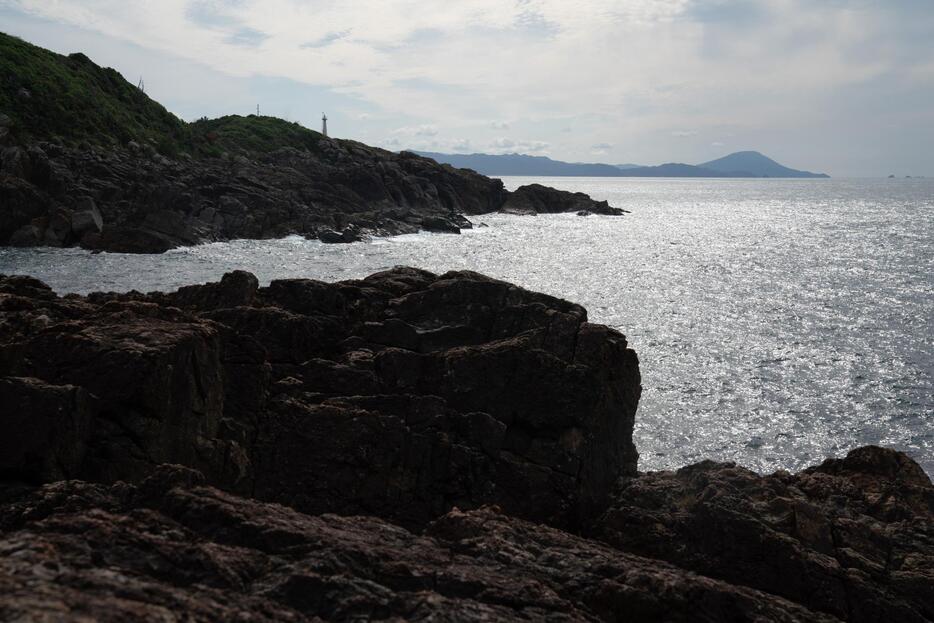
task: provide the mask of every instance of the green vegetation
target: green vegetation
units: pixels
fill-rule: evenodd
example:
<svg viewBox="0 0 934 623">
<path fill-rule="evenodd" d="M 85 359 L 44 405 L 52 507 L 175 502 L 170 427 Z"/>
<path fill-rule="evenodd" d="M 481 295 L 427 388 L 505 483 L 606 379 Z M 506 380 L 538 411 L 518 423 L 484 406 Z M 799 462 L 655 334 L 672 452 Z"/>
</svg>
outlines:
<svg viewBox="0 0 934 623">
<path fill-rule="evenodd" d="M 178 118 L 112 69 L 99 67 L 83 54 L 59 55 L 0 32 L 0 112 L 12 120 L 11 132 L 18 141 L 49 140 L 75 145 L 84 142 L 100 146 L 125 145 L 130 141 L 153 146 L 161 153 L 172 156 L 183 153 L 199 156 L 218 156 L 225 152 L 265 153 L 285 146 L 313 150 L 322 136 L 297 124 L 271 117 L 246 116 L 228 116 L 212 120 L 202 119 L 190 124 Z"/>
<path fill-rule="evenodd" d="M 318 141 L 323 137 L 320 133 L 309 130 L 297 123 L 293 123 L 274 117 L 250 115 L 246 117 L 234 115 L 211 119 L 201 119 L 189 125 L 193 136 L 200 138 L 197 152 L 209 155 L 216 155 L 224 151 L 233 152 L 240 150 L 255 153 L 266 153 L 285 146 L 315 151 Z"/>
</svg>

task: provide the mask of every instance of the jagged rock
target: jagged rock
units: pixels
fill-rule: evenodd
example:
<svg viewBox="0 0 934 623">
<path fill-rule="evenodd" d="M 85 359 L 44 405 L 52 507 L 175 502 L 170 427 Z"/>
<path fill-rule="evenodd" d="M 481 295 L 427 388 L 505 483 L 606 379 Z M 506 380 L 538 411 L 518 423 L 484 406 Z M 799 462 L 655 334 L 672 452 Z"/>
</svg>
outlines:
<svg viewBox="0 0 934 623">
<path fill-rule="evenodd" d="M 731 464 L 705 462 L 673 472 L 656 472 L 625 480 L 610 509 L 597 522 L 595 533 L 607 542 L 624 550 L 664 560 L 712 577 L 763 590 L 848 621 L 927 621 L 934 617 L 934 487 L 919 466 L 902 453 L 875 447 L 854 449 L 844 460 L 832 460 L 794 475 L 782 472 L 765 477 Z"/>
<path fill-rule="evenodd" d="M 0 376 L 33 377 L 48 383 L 73 385 L 93 396 L 98 408 L 82 442 L 89 448 L 79 467 L 67 476 L 107 481 L 141 479 L 156 463 L 174 462 L 200 469 L 213 484 L 317 512 L 370 513 L 419 527 L 455 505 L 471 508 L 494 502 L 512 513 L 562 526 L 577 526 L 604 506 L 618 475 L 635 473 L 637 455 L 630 439 L 640 391 L 638 361 L 620 333 L 586 322 L 586 312 L 576 305 L 466 271 L 441 276 L 402 267 L 357 281 L 329 284 L 308 280 L 276 281 L 262 289 L 250 273 L 229 273 L 219 283 L 186 287 L 176 292 L 59 298 L 13 284 L 0 314 L 11 334 L 0 333 Z"/>
<path fill-rule="evenodd" d="M 450 511 L 420 535 L 371 517 L 308 516 L 284 507 L 238 498 L 201 485 L 199 474 L 166 465 L 138 487 L 121 484 L 108 487 L 77 482 L 62 482 L 8 496 L 13 499 L 0 510 L 0 615 L 7 620 L 93 620 L 100 621 L 189 619 L 203 621 L 431 620 L 438 621 L 828 621 L 836 620 L 769 594 L 696 575 L 657 561 L 619 552 L 607 546 L 500 514 L 489 508 L 470 512 Z"/>
<path fill-rule="evenodd" d="M 616 216 L 624 214 L 623 210 L 611 207 L 606 201 L 598 202 L 593 200 L 584 193 L 575 193 L 560 191 L 538 184 L 531 184 L 520 187 L 510 195 L 503 207 L 503 211 L 516 214 L 531 214 L 587 211 L 594 214 L 612 215 Z"/>
</svg>

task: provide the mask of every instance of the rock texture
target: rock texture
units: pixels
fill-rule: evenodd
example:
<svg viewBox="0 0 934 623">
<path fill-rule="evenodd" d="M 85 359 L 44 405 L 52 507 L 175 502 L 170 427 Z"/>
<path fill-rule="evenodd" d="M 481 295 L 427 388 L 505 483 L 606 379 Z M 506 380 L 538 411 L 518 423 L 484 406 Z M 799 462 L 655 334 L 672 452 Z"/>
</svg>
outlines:
<svg viewBox="0 0 934 623">
<path fill-rule="evenodd" d="M 865 447 L 853 451 L 844 459 L 833 459 L 795 475 L 782 472 L 763 477 L 735 465 L 705 462 L 673 472 L 658 472 L 625 479 L 612 507 L 597 522 L 594 534 L 619 548 L 673 563 L 705 575 L 779 595 L 813 609 L 853 622 L 934 620 L 934 488 L 921 467 L 901 453 L 876 447 Z"/>
<path fill-rule="evenodd" d="M 273 238 L 296 234 L 329 242 L 353 242 L 362 234 L 391 235 L 422 230 L 455 233 L 472 225 L 464 216 L 503 210 L 528 213 L 588 210 L 606 215 L 623 213 L 589 197 L 534 185 L 509 193 L 500 181 L 405 152 L 398 154 L 350 141 L 321 138 L 314 151 L 285 147 L 270 153 L 225 154 L 224 158 L 170 159 L 134 143 L 125 149 L 67 148 L 48 142 L 0 149 L 0 197 L 5 207 L 0 216 L 0 244 L 23 246 L 76 246 L 118 252 L 158 253 L 174 247 L 234 238 Z"/>
<path fill-rule="evenodd" d="M 397 269 L 356 281 L 330 284 L 309 280 L 275 281 L 262 289 L 250 273 L 229 273 L 218 283 L 183 288 L 173 293 L 57 297 L 39 281 L 14 277 L 0 279 L 0 402 L 15 406 L 4 414 L 1 437 L 12 449 L 0 456 L 1 473 L 32 483 L 67 478 L 139 481 L 160 463 L 178 463 L 201 470 L 212 484 L 312 512 L 368 513 L 416 527 L 456 505 L 467 509 L 492 502 L 519 516 L 573 529 L 604 507 L 619 475 L 635 473 L 637 455 L 630 438 L 641 387 L 637 358 L 620 333 L 588 322 L 582 307 L 468 272 L 437 275 L 412 269 Z"/>
<path fill-rule="evenodd" d="M 312 280 L 275 281 L 265 288 L 245 271 L 170 293 L 106 293 L 61 297 L 31 277 L 0 278 L 0 620 L 288 621 L 429 620 L 666 621 L 934 621 L 934 486 L 915 462 L 898 452 L 868 446 L 799 473 L 761 476 L 730 464 L 706 462 L 673 472 L 638 474 L 631 432 L 641 389 L 637 357 L 617 331 L 587 322 L 586 311 L 577 305 L 466 271 L 437 275 L 400 267 L 359 280 L 329 284 Z"/>
<path fill-rule="evenodd" d="M 111 487 L 64 481 L 26 493 L 9 493 L 0 515 L 0 616 L 3 620 L 194 621 L 312 621 L 403 620 L 426 621 L 833 621 L 775 596 L 699 576 L 664 563 L 620 552 L 607 546 L 506 516 L 494 509 L 449 512 L 417 534 L 372 517 L 306 516 L 285 507 L 238 498 L 198 484 L 198 474 L 167 466 L 137 487 L 120 484 Z"/>
</svg>

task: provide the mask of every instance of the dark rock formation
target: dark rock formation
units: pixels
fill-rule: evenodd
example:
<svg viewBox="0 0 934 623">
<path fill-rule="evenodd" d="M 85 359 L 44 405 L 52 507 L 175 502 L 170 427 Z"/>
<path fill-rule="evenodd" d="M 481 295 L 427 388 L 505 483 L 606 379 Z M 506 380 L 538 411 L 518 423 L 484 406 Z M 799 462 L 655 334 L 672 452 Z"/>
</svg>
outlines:
<svg viewBox="0 0 934 623">
<path fill-rule="evenodd" d="M 397 154 L 350 141 L 321 138 L 314 150 L 285 147 L 269 153 L 244 153 L 217 158 L 169 159 L 135 143 L 126 149 L 67 148 L 48 142 L 9 147 L 0 152 L 0 200 L 5 207 L 0 217 L 0 244 L 19 245 L 80 246 L 117 252 L 159 253 L 174 247 L 235 238 L 273 238 L 296 234 L 329 242 L 353 242 L 363 234 L 390 235 L 428 230 L 455 233 L 471 224 L 463 217 L 523 206 L 536 213 L 587 210 L 602 213 L 622 213 L 583 195 L 539 187 L 508 193 L 500 180 L 490 179 L 468 170 L 455 169 L 406 152 Z"/>
<path fill-rule="evenodd" d="M 904 454 L 875 447 L 853 450 L 844 460 L 831 460 L 797 474 L 779 473 L 764 477 L 732 464 L 705 462 L 673 472 L 652 473 L 625 479 L 613 505 L 597 523 L 595 533 L 605 541 L 627 551 L 658 558 L 705 575 L 779 595 L 813 609 L 853 622 L 934 620 L 934 489 L 923 470 Z"/>
<path fill-rule="evenodd" d="M 0 279 L 0 379 L 0 401 L 18 406 L 2 424 L 4 436 L 19 450 L 0 455 L 0 471 L 28 482 L 81 478 L 104 481 L 140 480 L 159 463 L 180 463 L 201 470 L 213 484 L 309 511 L 374 514 L 418 526 L 456 505 L 469 508 L 494 502 L 513 514 L 572 528 L 604 507 L 617 476 L 634 473 L 637 457 L 630 437 L 640 391 L 638 363 L 622 334 L 588 322 L 581 307 L 468 272 L 437 275 L 411 269 L 397 269 L 358 281 L 329 284 L 308 280 L 275 281 L 264 289 L 248 273 L 231 273 L 218 283 L 183 288 L 173 293 L 57 297 L 42 284 L 27 278 Z"/>
<path fill-rule="evenodd" d="M 573 212 L 578 213 L 584 211 L 592 214 L 613 215 L 621 215 L 626 212 L 621 209 L 611 207 L 606 201 L 596 202 L 584 193 L 573 193 L 565 191 L 560 191 L 538 184 L 531 184 L 519 188 L 509 196 L 501 211 L 516 214 L 560 213 L 567 212 Z"/>
<path fill-rule="evenodd" d="M 420 534 L 369 517 L 309 516 L 280 506 L 242 499 L 199 484 L 198 474 L 167 466 L 137 487 L 120 484 L 109 487 L 65 480 L 30 492 L 7 493 L 8 501 L 0 510 L 0 619 L 11 620 L 161 621 L 177 618 L 202 621 L 346 621 L 370 619 L 452 621 L 834 621 L 776 596 L 702 577 L 660 562 L 620 552 L 604 545 L 503 515 L 494 509 L 448 512 Z"/>
<path fill-rule="evenodd" d="M 0 620 L 286 620 L 819 621 L 934 621 L 934 487 L 919 466 L 901 453 L 868 446 L 800 473 L 760 476 L 733 465 L 705 462 L 674 472 L 638 474 L 631 432 L 641 389 L 637 358 L 620 333 L 588 322 L 582 307 L 469 272 L 436 275 L 405 267 L 350 281 L 282 280 L 263 288 L 249 272 L 229 272 L 221 281 L 171 292 L 59 296 L 30 277 L 0 277 Z"/>
</svg>

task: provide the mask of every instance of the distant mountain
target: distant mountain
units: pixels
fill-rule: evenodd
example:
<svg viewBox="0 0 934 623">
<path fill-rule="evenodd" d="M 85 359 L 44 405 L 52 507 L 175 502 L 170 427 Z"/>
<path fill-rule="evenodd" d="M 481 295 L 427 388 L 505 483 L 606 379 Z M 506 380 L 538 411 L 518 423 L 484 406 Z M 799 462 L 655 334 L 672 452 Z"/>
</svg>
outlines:
<svg viewBox="0 0 934 623">
<path fill-rule="evenodd" d="M 807 178 L 830 177 L 826 175 L 791 169 L 780 164 L 757 152 L 748 151 L 734 153 L 720 159 L 698 165 L 678 163 L 668 163 L 656 166 L 644 166 L 632 164 L 570 163 L 551 159 L 547 157 L 518 154 L 493 155 L 489 154 L 448 154 L 429 152 L 414 152 L 420 155 L 455 167 L 472 169 L 487 176 L 567 176 L 600 177 L 763 177 Z"/>
<path fill-rule="evenodd" d="M 485 175 L 520 176 L 571 176 L 594 177 L 612 177 L 619 176 L 621 169 L 615 165 L 603 164 L 571 163 L 553 160 L 547 157 L 516 154 L 493 155 L 489 154 L 448 154 L 428 152 L 414 152 L 420 155 L 459 168 L 468 168 Z"/>
<path fill-rule="evenodd" d="M 620 170 L 617 177 L 701 177 L 705 178 L 744 177 L 758 177 L 751 173 L 743 172 L 723 172 L 703 167 L 679 163 L 667 163 L 656 166 L 646 166 Z"/>
<path fill-rule="evenodd" d="M 828 178 L 826 174 L 792 169 L 784 166 L 756 151 L 743 151 L 730 154 L 722 158 L 697 165 L 700 167 L 724 173 L 745 172 L 757 177 L 802 178 Z"/>
</svg>

